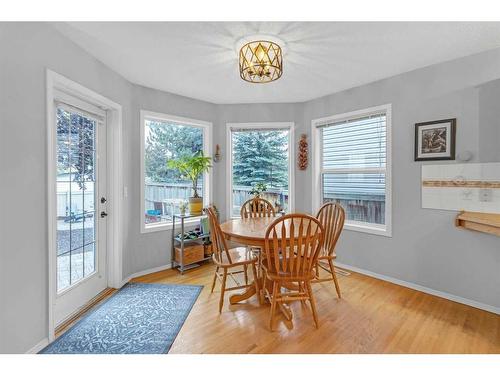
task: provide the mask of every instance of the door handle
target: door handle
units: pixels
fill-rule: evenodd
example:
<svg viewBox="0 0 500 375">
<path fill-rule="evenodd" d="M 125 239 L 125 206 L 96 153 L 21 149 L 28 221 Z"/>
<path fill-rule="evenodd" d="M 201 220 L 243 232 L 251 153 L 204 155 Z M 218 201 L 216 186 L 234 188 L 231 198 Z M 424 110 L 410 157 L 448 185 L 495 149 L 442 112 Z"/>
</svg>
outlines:
<svg viewBox="0 0 500 375">
<path fill-rule="evenodd" d="M 100 211 L 102 212 L 100 214 L 101 218 L 103 218 L 109 215 L 104 211 Z"/>
<path fill-rule="evenodd" d="M 105 201 L 107 201 L 105 197 L 101 197 L 100 202 L 103 204 L 107 202 Z"/>
</svg>

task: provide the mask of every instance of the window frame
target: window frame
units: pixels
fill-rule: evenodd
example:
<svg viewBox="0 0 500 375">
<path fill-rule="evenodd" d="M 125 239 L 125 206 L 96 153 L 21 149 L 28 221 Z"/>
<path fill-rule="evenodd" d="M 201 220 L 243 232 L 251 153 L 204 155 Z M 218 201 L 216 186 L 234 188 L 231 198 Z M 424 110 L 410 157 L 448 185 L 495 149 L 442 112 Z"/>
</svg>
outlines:
<svg viewBox="0 0 500 375">
<path fill-rule="evenodd" d="M 226 216 L 228 220 L 240 217 L 232 215 L 233 196 L 232 192 L 233 188 L 232 167 L 233 169 L 232 146 L 232 129 L 252 129 L 256 130 L 275 129 L 283 129 L 289 131 L 288 140 L 289 141 L 288 154 L 289 159 L 288 164 L 289 183 L 288 190 L 288 211 L 293 212 L 295 205 L 295 179 L 294 166 L 295 154 L 294 149 L 295 137 L 294 132 L 295 122 L 261 122 L 257 123 L 226 123 L 226 151 L 227 155 L 226 162 L 226 177 L 227 185 Z"/>
<path fill-rule="evenodd" d="M 140 165 L 141 187 L 140 219 L 141 233 L 148 233 L 167 230 L 171 230 L 173 226 L 172 222 L 155 223 L 146 225 L 144 221 L 145 203 L 145 120 L 153 120 L 165 122 L 173 122 L 202 129 L 203 133 L 203 151 L 206 156 L 212 156 L 212 147 L 213 127 L 212 123 L 207 121 L 176 116 L 167 114 L 144 110 L 140 110 Z M 212 167 L 209 172 L 204 173 L 203 180 L 203 197 L 209 199 L 204 201 L 205 205 L 212 201 Z M 199 221 L 199 216 L 185 221 L 186 227 L 194 227 Z"/>
<path fill-rule="evenodd" d="M 364 173 L 385 171 L 385 225 L 367 223 L 363 222 L 346 220 L 344 225 L 344 229 L 389 237 L 392 237 L 392 104 L 385 104 L 379 106 L 338 114 L 311 120 L 311 126 L 312 174 L 312 207 L 315 212 L 321 207 L 323 193 L 322 180 L 323 174 L 328 172 L 339 173 L 354 173 L 352 172 Z M 385 168 L 361 168 L 329 169 L 323 172 L 322 165 L 322 150 L 321 127 L 329 123 L 346 121 L 377 114 L 385 114 L 386 118 L 386 164 Z"/>
</svg>

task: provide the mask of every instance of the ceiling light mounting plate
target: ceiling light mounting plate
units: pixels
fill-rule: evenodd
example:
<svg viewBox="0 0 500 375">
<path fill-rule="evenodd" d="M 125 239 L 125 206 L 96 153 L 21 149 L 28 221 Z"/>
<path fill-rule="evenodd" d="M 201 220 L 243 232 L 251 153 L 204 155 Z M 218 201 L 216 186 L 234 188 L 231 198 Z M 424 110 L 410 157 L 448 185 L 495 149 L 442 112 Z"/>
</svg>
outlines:
<svg viewBox="0 0 500 375">
<path fill-rule="evenodd" d="M 245 36 L 237 40 L 234 45 L 234 50 L 237 58 L 242 47 L 246 44 L 255 41 L 269 41 L 280 46 L 283 57 L 287 51 L 287 47 L 286 42 L 282 39 L 274 35 L 264 34 L 255 34 L 253 35 Z"/>
</svg>

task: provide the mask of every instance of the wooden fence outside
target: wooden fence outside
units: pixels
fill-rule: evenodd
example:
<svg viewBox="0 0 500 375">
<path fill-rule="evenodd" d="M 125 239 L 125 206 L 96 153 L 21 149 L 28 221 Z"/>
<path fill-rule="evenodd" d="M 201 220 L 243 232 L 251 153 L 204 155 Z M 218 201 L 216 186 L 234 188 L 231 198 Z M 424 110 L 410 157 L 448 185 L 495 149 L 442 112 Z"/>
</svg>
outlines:
<svg viewBox="0 0 500 375">
<path fill-rule="evenodd" d="M 385 201 L 383 196 L 373 196 L 363 195 L 348 197 L 344 196 L 340 197 L 333 194 L 327 194 L 324 199 L 325 202 L 330 201 L 334 201 L 340 203 L 346 210 L 347 219 L 357 221 L 384 224 L 385 218 Z M 192 193 L 191 184 L 171 183 L 147 183 L 145 189 L 145 210 L 156 210 L 155 202 L 166 202 L 163 206 L 163 215 L 170 216 L 174 213 L 178 213 L 178 204 L 184 200 L 188 200 Z M 233 203 L 232 212 L 233 216 L 239 216 L 239 211 L 241 206 L 244 202 L 252 197 L 250 193 L 252 187 L 246 186 L 233 186 Z M 270 189 L 261 195 L 275 205 L 277 201 L 286 209 L 288 206 L 288 190 Z M 205 205 L 210 202 L 204 202 Z"/>
<path fill-rule="evenodd" d="M 178 204 L 184 200 L 188 200 L 192 193 L 191 185 L 183 183 L 147 183 L 145 186 L 145 210 L 156 210 L 155 202 L 167 202 L 165 209 L 164 215 L 170 215 L 174 212 L 178 212 Z M 250 191 L 253 189 L 249 186 L 234 186 L 233 191 L 233 212 L 237 211 L 239 216 L 239 209 L 243 203 L 251 197 Z M 270 189 L 261 195 L 262 197 L 269 200 L 274 204 L 277 202 L 287 207 L 288 203 L 288 190 Z M 208 201 L 203 204 L 208 204 Z"/>
</svg>

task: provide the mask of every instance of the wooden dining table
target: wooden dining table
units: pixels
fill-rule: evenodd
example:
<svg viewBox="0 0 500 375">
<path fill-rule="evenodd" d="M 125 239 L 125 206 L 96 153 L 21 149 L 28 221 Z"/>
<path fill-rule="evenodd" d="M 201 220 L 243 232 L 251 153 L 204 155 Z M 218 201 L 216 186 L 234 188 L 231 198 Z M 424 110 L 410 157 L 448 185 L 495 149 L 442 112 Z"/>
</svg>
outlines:
<svg viewBox="0 0 500 375">
<path fill-rule="evenodd" d="M 264 248 L 266 232 L 269 227 L 277 218 L 275 217 L 258 217 L 256 218 L 238 218 L 227 221 L 221 224 L 221 229 L 226 239 L 233 242 L 251 247 L 258 247 L 262 249 Z M 231 295 L 229 299 L 231 304 L 235 304 L 248 299 L 255 295 L 257 291 L 253 282 L 243 293 Z M 286 289 L 297 289 L 297 287 L 293 285 L 286 285 Z M 295 233 L 294 237 L 298 237 L 298 223 L 295 228 L 296 233 Z M 258 281 L 262 287 L 265 280 L 261 278 Z M 262 271 L 258 273 L 262 276 Z M 288 222 L 284 225 L 289 226 Z"/>
<path fill-rule="evenodd" d="M 265 236 L 268 226 L 277 218 L 273 217 L 260 217 L 258 218 L 240 218 L 227 221 L 221 224 L 221 229 L 227 240 L 240 244 L 255 247 L 264 248 Z M 230 296 L 229 300 L 232 305 L 248 299 L 255 295 L 257 293 L 254 283 L 242 293 L 234 294 Z M 259 284 L 263 284 L 263 280 L 258 280 Z"/>
</svg>

